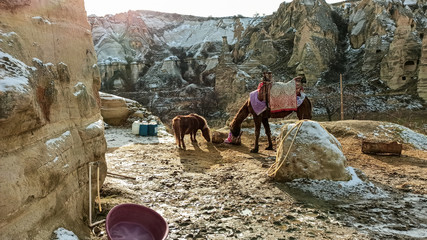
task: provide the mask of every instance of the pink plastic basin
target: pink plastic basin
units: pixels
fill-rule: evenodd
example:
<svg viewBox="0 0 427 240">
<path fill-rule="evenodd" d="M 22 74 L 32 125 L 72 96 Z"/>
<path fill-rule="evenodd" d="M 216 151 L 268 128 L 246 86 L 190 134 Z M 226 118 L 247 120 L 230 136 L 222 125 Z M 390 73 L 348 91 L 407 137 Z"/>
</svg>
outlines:
<svg viewBox="0 0 427 240">
<path fill-rule="evenodd" d="M 136 204 L 122 204 L 114 207 L 108 214 L 106 220 L 106 230 L 109 239 L 114 240 L 165 240 L 169 232 L 168 225 L 164 218 L 157 212 L 147 207 Z"/>
</svg>

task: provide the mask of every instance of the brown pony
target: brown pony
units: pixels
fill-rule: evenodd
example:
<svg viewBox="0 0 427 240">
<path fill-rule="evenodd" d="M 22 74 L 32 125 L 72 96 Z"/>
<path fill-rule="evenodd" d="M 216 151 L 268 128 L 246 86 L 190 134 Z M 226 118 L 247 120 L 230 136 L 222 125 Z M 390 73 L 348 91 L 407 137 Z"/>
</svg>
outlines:
<svg viewBox="0 0 427 240">
<path fill-rule="evenodd" d="M 190 134 L 190 138 L 192 142 L 197 142 L 196 137 L 196 132 L 200 129 L 204 138 L 205 138 L 207 142 L 210 142 L 210 130 L 208 125 L 206 119 L 199 115 L 194 113 L 187 115 L 178 115 L 172 119 L 172 126 L 174 133 L 177 145 L 181 148 L 181 147 L 186 151 L 186 147 L 184 142 L 184 138 L 185 134 Z"/>
<path fill-rule="evenodd" d="M 257 153 L 259 149 L 259 141 L 261 121 L 263 125 L 268 139 L 268 146 L 265 150 L 273 150 L 273 146 L 271 138 L 271 132 L 268 120 L 268 118 L 283 118 L 287 116 L 294 111 L 285 111 L 272 113 L 268 110 L 264 111 L 260 115 L 256 115 L 251 105 L 250 98 L 245 103 L 240 109 L 230 124 L 230 133 L 234 139 L 240 138 L 241 133 L 241 125 L 248 115 L 252 113 L 255 126 L 255 141 L 254 148 L 249 152 L 253 153 Z M 312 105 L 310 100 L 306 96 L 301 105 L 298 107 L 296 112 L 299 119 L 312 119 Z M 236 142 L 240 143 L 240 139 Z"/>
</svg>

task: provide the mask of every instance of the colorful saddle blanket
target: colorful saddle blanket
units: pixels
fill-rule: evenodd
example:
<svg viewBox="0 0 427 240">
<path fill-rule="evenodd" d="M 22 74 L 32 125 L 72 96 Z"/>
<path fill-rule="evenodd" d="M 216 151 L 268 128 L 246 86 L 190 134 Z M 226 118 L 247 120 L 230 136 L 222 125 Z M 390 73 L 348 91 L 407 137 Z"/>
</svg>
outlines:
<svg viewBox="0 0 427 240">
<path fill-rule="evenodd" d="M 281 82 L 274 82 L 271 89 L 270 94 L 270 108 L 272 113 L 276 112 L 287 111 L 293 111 L 297 110 L 297 102 L 296 89 L 296 85 L 294 80 L 285 83 Z"/>
<path fill-rule="evenodd" d="M 250 99 L 251 105 L 256 114 L 258 115 L 267 109 L 266 102 L 264 101 L 260 101 L 258 98 L 258 90 L 257 90 L 250 92 Z"/>
<path fill-rule="evenodd" d="M 295 81 L 292 80 L 286 83 L 280 82 L 274 82 L 271 89 L 270 94 L 270 109 L 272 113 L 276 112 L 287 111 L 296 111 L 298 106 L 300 106 L 303 101 L 305 97 L 305 94 L 301 92 L 301 96 L 296 96 L 296 86 Z M 261 113 L 267 109 L 266 102 L 258 100 L 258 91 L 256 90 L 250 93 L 250 97 L 251 105 L 257 115 L 261 114 Z"/>
</svg>

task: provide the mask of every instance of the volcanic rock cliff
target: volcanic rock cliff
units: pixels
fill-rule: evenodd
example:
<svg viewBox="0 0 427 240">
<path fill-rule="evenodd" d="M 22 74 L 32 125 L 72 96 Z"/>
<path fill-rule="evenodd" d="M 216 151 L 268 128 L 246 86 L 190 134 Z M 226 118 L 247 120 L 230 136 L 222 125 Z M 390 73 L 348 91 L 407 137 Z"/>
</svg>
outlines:
<svg viewBox="0 0 427 240">
<path fill-rule="evenodd" d="M 104 126 L 100 113 L 99 89 L 101 84 L 90 28 L 88 23 L 83 0 L 63 1 L 27 1 L 1 1 L 0 8 L 0 171 L 0 239 L 48 239 L 55 229 L 63 227 L 73 231 L 82 238 L 89 235 L 88 220 L 88 162 L 99 162 L 101 170 L 101 183 L 105 177 L 106 167 L 104 155 L 107 147 L 103 132 Z"/>
<path fill-rule="evenodd" d="M 346 92 L 359 100 L 361 106 L 368 106 L 373 101 L 378 102 L 374 108 L 366 108 L 362 111 L 377 111 L 402 108 L 418 109 L 423 107 L 426 99 L 424 37 L 427 26 L 426 10 L 427 4 L 425 0 L 415 1 L 382 1 L 376 0 L 350 1 L 329 5 L 323 0 L 295 0 L 289 3 L 282 3 L 274 14 L 269 16 L 208 18 L 144 11 L 130 11 L 126 13 L 101 17 L 89 16 L 104 91 L 110 92 L 139 101 L 165 120 L 182 113 L 197 112 L 212 117 L 226 116 L 237 109 L 251 91 L 255 89 L 259 81 L 262 69 L 268 68 L 274 72 L 276 81 L 288 81 L 298 74 L 306 76 L 308 93 L 315 100 L 315 111 L 319 113 L 329 111 L 322 102 L 331 91 L 337 93 L 337 85 L 342 74 Z"/>
</svg>

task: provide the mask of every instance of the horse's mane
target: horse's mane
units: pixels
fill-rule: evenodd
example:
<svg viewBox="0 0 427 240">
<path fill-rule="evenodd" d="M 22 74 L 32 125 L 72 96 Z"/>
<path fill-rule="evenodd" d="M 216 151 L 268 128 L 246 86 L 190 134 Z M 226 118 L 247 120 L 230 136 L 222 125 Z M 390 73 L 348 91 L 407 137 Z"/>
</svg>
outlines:
<svg viewBox="0 0 427 240">
<path fill-rule="evenodd" d="M 205 118 L 195 113 L 192 113 L 188 115 L 193 116 L 198 120 L 200 129 L 202 129 L 209 128 L 208 124 Z"/>
<path fill-rule="evenodd" d="M 239 136 L 240 135 L 241 125 L 242 123 L 246 118 L 249 114 L 248 105 L 247 107 L 248 103 L 249 100 L 248 99 L 239 110 L 237 114 L 235 115 L 230 124 L 230 130 L 235 137 Z"/>
</svg>

